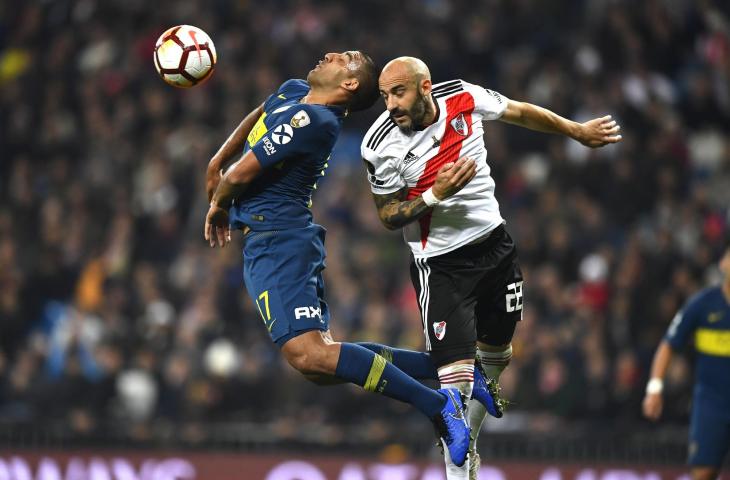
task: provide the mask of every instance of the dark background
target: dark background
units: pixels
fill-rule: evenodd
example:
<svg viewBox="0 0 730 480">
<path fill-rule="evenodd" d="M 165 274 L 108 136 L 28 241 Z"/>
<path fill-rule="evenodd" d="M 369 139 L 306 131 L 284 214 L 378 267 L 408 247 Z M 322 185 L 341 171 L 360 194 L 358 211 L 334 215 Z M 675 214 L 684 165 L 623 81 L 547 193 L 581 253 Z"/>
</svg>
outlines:
<svg viewBox="0 0 730 480">
<path fill-rule="evenodd" d="M 205 165 L 240 120 L 288 77 L 303 77 L 326 52 L 362 48 L 381 64 L 398 55 L 415 55 L 428 62 L 435 82 L 461 78 L 581 121 L 611 113 L 623 126 L 623 143 L 592 151 L 572 141 L 492 122 L 486 125 L 487 148 L 502 210 L 518 246 L 526 281 L 524 318 L 514 340 L 514 360 L 502 377 L 503 393 L 515 403 L 504 420 L 489 420 L 479 449 L 496 458 L 567 458 L 683 462 L 692 378 L 690 356 L 674 361 L 667 376 L 664 419 L 657 427 L 641 419 L 640 406 L 652 353 L 676 311 L 695 290 L 720 280 L 715 264 L 728 239 L 730 173 L 730 13 L 727 2 L 678 0 L 352 1 L 202 1 L 83 0 L 0 3 L 0 441 L 16 446 L 107 445 L 316 450 L 322 447 L 372 453 L 394 444 L 414 454 L 433 453 L 431 427 L 410 407 L 348 387 L 314 388 L 281 361 L 241 283 L 240 235 L 231 249 L 211 250 L 203 240 Z M 384 107 L 380 104 L 347 120 L 328 172 L 314 198 L 315 219 L 328 229 L 327 295 L 336 339 L 373 341 L 422 350 L 421 324 L 408 274 L 408 252 L 400 237 L 379 225 L 359 156 L 361 136 Z M 164 29 L 183 22 L 203 28 L 216 43 L 219 64 L 207 84 L 182 92 L 158 79 L 151 60 L 154 43 Z"/>
</svg>

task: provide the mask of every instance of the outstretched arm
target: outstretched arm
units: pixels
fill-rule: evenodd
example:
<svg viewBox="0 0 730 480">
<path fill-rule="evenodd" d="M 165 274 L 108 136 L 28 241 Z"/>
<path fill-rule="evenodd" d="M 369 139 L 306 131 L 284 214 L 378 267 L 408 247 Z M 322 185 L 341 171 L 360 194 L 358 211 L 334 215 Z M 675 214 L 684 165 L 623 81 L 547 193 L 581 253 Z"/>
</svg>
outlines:
<svg viewBox="0 0 730 480">
<path fill-rule="evenodd" d="M 646 388 L 646 394 L 644 398 L 642 407 L 644 416 L 655 422 L 661 416 L 663 404 L 662 394 L 663 388 L 663 379 L 673 355 L 673 351 L 669 343 L 664 339 L 658 347 L 653 359 L 649 381 Z"/>
<path fill-rule="evenodd" d="M 610 115 L 590 120 L 584 123 L 579 123 L 565 118 L 545 108 L 528 103 L 508 100 L 507 106 L 500 120 L 504 122 L 547 133 L 563 134 L 591 148 L 596 148 L 621 141 L 622 137 L 619 133 L 620 127 Z"/>
<path fill-rule="evenodd" d="M 451 196 L 463 188 L 476 174 L 476 161 L 467 157 L 462 157 L 454 163 L 448 163 L 442 166 L 437 175 L 434 185 L 421 195 L 411 200 L 406 200 L 409 188 L 404 188 L 394 193 L 383 195 L 373 194 L 376 205 L 381 222 L 390 230 L 401 228 L 426 214 L 437 203 Z"/>
<path fill-rule="evenodd" d="M 242 152 L 247 138 L 253 127 L 263 113 L 263 104 L 262 104 L 247 115 L 210 160 L 207 168 L 206 181 L 206 189 L 208 201 L 210 202 L 215 191 L 222 176 L 223 171 L 228 163 L 238 154 Z"/>
</svg>

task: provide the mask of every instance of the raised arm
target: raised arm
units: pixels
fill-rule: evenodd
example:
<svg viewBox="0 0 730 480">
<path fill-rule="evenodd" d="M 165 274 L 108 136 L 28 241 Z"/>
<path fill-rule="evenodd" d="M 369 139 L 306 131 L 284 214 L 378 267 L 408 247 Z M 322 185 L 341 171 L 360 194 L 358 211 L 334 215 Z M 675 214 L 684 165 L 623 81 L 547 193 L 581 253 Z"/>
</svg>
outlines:
<svg viewBox="0 0 730 480">
<path fill-rule="evenodd" d="M 263 113 L 263 103 L 247 115 L 210 160 L 207 168 L 206 181 L 206 189 L 208 201 L 210 202 L 215 191 L 222 176 L 223 171 L 228 163 L 238 154 L 242 152 L 247 138 L 257 121 Z"/>
<path fill-rule="evenodd" d="M 566 135 L 588 147 L 595 148 L 604 146 L 610 143 L 617 143 L 623 138 L 619 133 L 620 127 L 610 115 L 590 120 L 584 123 L 579 123 L 565 118 L 545 108 L 530 103 L 508 100 L 506 109 L 499 119 L 504 122 L 547 133 Z"/>
<path fill-rule="evenodd" d="M 408 188 L 404 188 L 391 194 L 373 194 L 374 199 L 381 222 L 390 230 L 398 229 L 420 218 L 441 201 L 451 196 L 463 188 L 476 174 L 476 162 L 472 159 L 463 156 L 454 163 L 448 163 L 442 166 L 438 173 L 433 186 L 417 197 L 411 200 L 406 200 L 408 193 Z"/>
</svg>

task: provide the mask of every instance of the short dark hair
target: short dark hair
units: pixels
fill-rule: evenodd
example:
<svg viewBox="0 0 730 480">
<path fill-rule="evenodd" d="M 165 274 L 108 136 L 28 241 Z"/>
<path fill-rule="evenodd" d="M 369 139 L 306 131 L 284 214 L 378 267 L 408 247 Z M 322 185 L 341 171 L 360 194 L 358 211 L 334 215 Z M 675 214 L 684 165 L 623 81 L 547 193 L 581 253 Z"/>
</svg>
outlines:
<svg viewBox="0 0 730 480">
<path fill-rule="evenodd" d="M 380 95 L 379 92 L 378 81 L 379 71 L 377 67 L 370 56 L 360 50 L 362 61 L 355 74 L 359 84 L 358 88 L 352 94 L 351 100 L 348 105 L 348 109 L 353 112 L 368 109 L 374 104 Z"/>
</svg>

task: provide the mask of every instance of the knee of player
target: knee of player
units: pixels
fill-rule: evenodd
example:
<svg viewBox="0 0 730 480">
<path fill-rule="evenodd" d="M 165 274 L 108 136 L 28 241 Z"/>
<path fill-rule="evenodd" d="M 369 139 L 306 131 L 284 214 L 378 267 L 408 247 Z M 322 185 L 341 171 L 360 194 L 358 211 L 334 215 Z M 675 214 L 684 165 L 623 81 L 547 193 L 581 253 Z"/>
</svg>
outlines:
<svg viewBox="0 0 730 480">
<path fill-rule="evenodd" d="M 316 376 L 324 372 L 322 367 L 323 361 L 323 356 L 319 349 L 313 349 L 309 350 L 302 350 L 290 353 L 287 357 L 287 360 L 292 367 L 307 377 L 307 378 Z"/>
<path fill-rule="evenodd" d="M 297 352 L 293 352 L 286 355 L 286 358 L 288 362 L 293 368 L 301 373 L 306 376 L 315 373 L 310 371 L 311 359 L 310 355 L 303 351 L 299 351 Z"/>
</svg>

